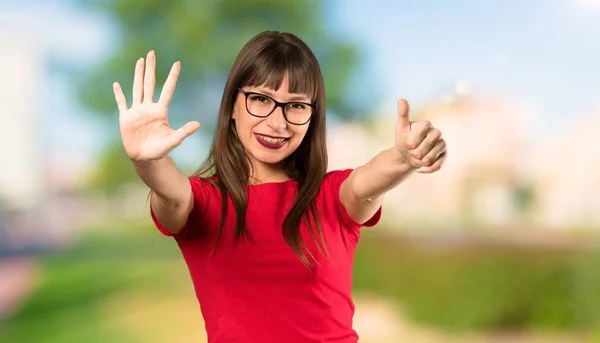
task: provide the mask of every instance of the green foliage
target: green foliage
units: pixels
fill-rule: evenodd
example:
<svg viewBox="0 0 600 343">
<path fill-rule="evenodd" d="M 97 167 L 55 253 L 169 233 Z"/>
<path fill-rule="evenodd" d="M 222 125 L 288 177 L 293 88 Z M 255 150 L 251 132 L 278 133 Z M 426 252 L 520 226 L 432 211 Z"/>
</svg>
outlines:
<svg viewBox="0 0 600 343">
<path fill-rule="evenodd" d="M 332 33 L 325 25 L 322 1 L 291 0 L 284 2 L 269 0 L 222 0 L 196 1 L 174 0 L 169 1 L 153 0 L 94 1 L 92 7 L 101 9 L 115 22 L 119 39 L 114 55 L 83 78 L 80 95 L 84 104 L 100 113 L 113 115 L 116 111 L 111 84 L 117 80 L 121 82 L 126 93 L 130 93 L 135 61 L 152 48 L 157 51 L 157 83 L 164 82 L 171 64 L 177 60 L 182 60 L 182 72 L 175 101 L 179 106 L 188 109 L 185 119 L 197 118 L 198 113 L 198 96 L 205 92 L 214 92 L 215 85 L 222 85 L 238 52 L 250 38 L 262 31 L 269 30 L 287 31 L 296 34 L 309 44 L 319 59 L 324 75 L 328 92 L 328 106 L 345 118 L 355 116 L 363 110 L 344 100 L 348 81 L 359 60 L 358 52 L 353 44 Z M 208 119 L 215 116 L 216 112 L 200 114 Z M 221 99 L 213 99 L 216 104 Z"/>
<path fill-rule="evenodd" d="M 127 156 L 120 142 L 114 142 L 109 144 L 105 151 L 98 162 L 93 172 L 89 179 L 87 186 L 90 190 L 112 195 L 117 194 L 122 185 L 141 182 L 130 160 Z"/>
<path fill-rule="evenodd" d="M 182 70 L 170 113 L 171 122 L 174 126 L 190 120 L 199 120 L 203 126 L 200 134 L 212 134 L 223 86 L 234 60 L 242 46 L 252 37 L 262 31 L 275 30 L 294 33 L 307 42 L 319 59 L 327 90 L 328 108 L 342 118 L 355 117 L 366 112 L 359 101 L 348 101 L 351 72 L 359 63 L 360 57 L 354 43 L 335 34 L 327 27 L 322 2 L 314 0 L 290 0 L 285 2 L 270 0 L 207 0 L 199 1 L 177 0 L 99 0 L 90 2 L 78 1 L 89 10 L 101 10 L 114 23 L 116 42 L 113 55 L 90 71 L 77 74 L 79 98 L 84 105 L 95 113 L 116 122 L 116 106 L 112 89 L 112 82 L 119 81 L 128 99 L 131 100 L 131 88 L 135 61 L 153 48 L 157 54 L 157 97 L 173 62 L 181 60 Z M 131 183 L 131 164 L 110 146 L 101 158 L 101 171 L 92 183 L 95 188 L 105 188 L 110 192 L 121 185 Z M 362 90 L 363 97 L 367 98 L 377 90 Z M 372 104 L 372 98 L 362 104 Z M 351 97 L 355 99 L 361 98 L 355 94 Z"/>
<path fill-rule="evenodd" d="M 359 245 L 355 268 L 355 289 L 372 291 L 394 298 L 409 317 L 420 323 L 453 331 L 477 330 L 488 331 L 517 330 L 589 330 L 600 325 L 600 256 L 488 247 L 464 248 L 453 250 L 431 250 L 415 248 L 394 240 L 365 237 Z"/>
</svg>

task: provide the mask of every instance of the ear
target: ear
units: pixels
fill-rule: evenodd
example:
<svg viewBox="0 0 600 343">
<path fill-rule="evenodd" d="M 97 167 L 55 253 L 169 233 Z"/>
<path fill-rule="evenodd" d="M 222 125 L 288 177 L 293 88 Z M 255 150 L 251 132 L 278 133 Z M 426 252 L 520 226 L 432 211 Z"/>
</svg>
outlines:
<svg viewBox="0 0 600 343">
<path fill-rule="evenodd" d="M 236 118 L 236 110 L 235 105 L 232 113 L 231 118 L 233 120 L 237 119 Z"/>
</svg>

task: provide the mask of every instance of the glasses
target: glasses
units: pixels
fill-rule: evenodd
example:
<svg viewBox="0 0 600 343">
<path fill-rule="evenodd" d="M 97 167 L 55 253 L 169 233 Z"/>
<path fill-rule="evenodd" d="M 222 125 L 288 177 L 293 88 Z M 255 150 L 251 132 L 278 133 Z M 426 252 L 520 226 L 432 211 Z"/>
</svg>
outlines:
<svg viewBox="0 0 600 343">
<path fill-rule="evenodd" d="M 245 95 L 246 109 L 253 116 L 261 118 L 265 118 L 272 114 L 277 107 L 281 107 L 284 118 L 289 123 L 295 125 L 303 125 L 309 122 L 317 106 L 313 104 L 301 102 L 293 102 L 281 103 L 266 95 L 254 92 L 248 92 L 238 87 L 239 92 Z"/>
</svg>

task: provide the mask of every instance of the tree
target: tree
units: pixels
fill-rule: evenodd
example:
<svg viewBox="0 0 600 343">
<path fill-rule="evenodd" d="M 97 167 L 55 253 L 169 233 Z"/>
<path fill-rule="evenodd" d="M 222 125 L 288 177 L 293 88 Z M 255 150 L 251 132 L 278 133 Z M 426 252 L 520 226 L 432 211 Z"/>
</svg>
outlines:
<svg viewBox="0 0 600 343">
<path fill-rule="evenodd" d="M 366 111 L 356 101 L 357 95 L 349 95 L 348 86 L 352 70 L 358 66 L 359 56 L 356 46 L 334 34 L 326 27 L 322 2 L 314 0 L 214 0 L 193 1 L 185 0 L 98 0 L 84 5 L 96 9 L 101 9 L 115 21 L 119 39 L 115 53 L 102 64 L 82 76 L 78 91 L 82 103 L 100 115 L 116 120 L 116 109 L 111 86 L 115 80 L 119 80 L 130 100 L 134 62 L 152 48 L 157 52 L 157 86 L 165 80 L 171 64 L 177 60 L 182 60 L 182 72 L 170 113 L 175 126 L 179 122 L 195 119 L 203 124 L 203 133 L 210 132 L 216 118 L 221 92 L 231 65 L 242 46 L 254 35 L 265 30 L 274 30 L 292 32 L 307 42 L 315 53 L 322 67 L 327 91 L 328 111 L 342 118 L 353 118 Z M 109 147 L 106 161 L 101 165 L 112 173 L 128 174 L 131 166 L 123 153 L 121 159 L 115 157 L 115 149 Z M 114 144 L 119 144 L 115 131 Z"/>
</svg>

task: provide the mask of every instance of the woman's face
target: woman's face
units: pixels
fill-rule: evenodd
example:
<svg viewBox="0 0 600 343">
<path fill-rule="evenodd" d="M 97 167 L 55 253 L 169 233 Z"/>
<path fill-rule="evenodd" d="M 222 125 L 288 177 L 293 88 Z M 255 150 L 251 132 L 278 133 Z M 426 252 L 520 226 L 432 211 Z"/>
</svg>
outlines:
<svg viewBox="0 0 600 343">
<path fill-rule="evenodd" d="M 310 99 L 307 94 L 301 94 L 289 93 L 289 80 L 285 77 L 278 91 L 263 87 L 241 87 L 244 92 L 254 92 L 260 94 L 253 94 L 246 96 L 243 92 L 238 92 L 234 107 L 232 116 L 238 136 L 248 155 L 255 169 L 264 167 L 271 168 L 284 160 L 296 150 L 304 138 L 308 129 L 310 121 L 302 125 L 295 125 L 287 122 L 283 114 L 281 106 L 277 107 L 268 117 L 261 118 L 250 114 L 249 111 L 255 114 L 266 114 L 275 105 L 271 100 L 260 95 L 265 95 L 281 103 L 294 102 L 286 107 L 287 118 L 297 123 L 305 121 L 302 113 L 311 109 L 304 107 L 302 103 L 311 103 Z"/>
</svg>

